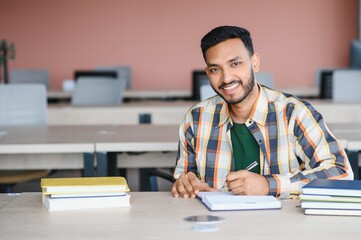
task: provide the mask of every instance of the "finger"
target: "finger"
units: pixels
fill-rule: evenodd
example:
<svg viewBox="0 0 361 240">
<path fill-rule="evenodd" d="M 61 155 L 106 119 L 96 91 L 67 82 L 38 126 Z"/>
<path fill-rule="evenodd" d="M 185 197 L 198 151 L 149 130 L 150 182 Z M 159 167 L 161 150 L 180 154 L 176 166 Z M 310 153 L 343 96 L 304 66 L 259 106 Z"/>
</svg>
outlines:
<svg viewBox="0 0 361 240">
<path fill-rule="evenodd" d="M 188 198 L 189 196 L 189 194 L 185 185 L 184 184 L 184 179 L 182 179 L 182 180 L 178 182 L 178 184 L 177 189 L 179 193 L 182 198 Z"/>
<path fill-rule="evenodd" d="M 232 188 L 232 193 L 236 195 L 246 195 L 245 191 L 244 193 L 244 188 L 242 186 L 238 186 L 234 188 Z"/>
<path fill-rule="evenodd" d="M 234 194 L 234 189 L 241 187 L 242 187 L 242 179 L 238 178 L 234 179 L 236 180 L 231 181 L 227 181 L 228 190 L 233 192 Z"/>
<path fill-rule="evenodd" d="M 190 179 L 190 183 L 192 187 L 192 191 L 191 191 L 195 198 L 195 194 L 197 194 L 200 190 L 199 186 L 200 182 L 199 184 L 200 181 L 195 177 L 195 178 Z"/>
<path fill-rule="evenodd" d="M 198 190 L 203 191 L 210 191 L 211 189 L 208 183 L 201 181 L 199 183 L 199 187 L 200 189 Z"/>
<path fill-rule="evenodd" d="M 226 182 L 228 183 L 233 181 L 238 178 L 239 178 L 239 171 L 235 172 L 229 172 L 227 176 L 226 177 Z"/>
<path fill-rule="evenodd" d="M 178 198 L 179 197 L 179 193 L 178 193 L 176 185 L 178 183 L 174 183 L 171 189 L 173 197 Z"/>
<path fill-rule="evenodd" d="M 188 178 L 184 178 L 182 179 L 181 179 L 183 194 L 187 194 L 187 197 L 191 195 L 190 194 L 193 192 L 193 188 L 191 184 L 192 183 L 190 183 Z"/>
</svg>

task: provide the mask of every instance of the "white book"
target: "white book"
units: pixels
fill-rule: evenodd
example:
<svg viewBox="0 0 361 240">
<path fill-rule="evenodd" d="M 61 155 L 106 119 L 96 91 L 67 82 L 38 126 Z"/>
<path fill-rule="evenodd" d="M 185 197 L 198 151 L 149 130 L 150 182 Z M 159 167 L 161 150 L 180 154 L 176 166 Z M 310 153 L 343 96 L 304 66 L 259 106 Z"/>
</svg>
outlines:
<svg viewBox="0 0 361 240">
<path fill-rule="evenodd" d="M 75 210 L 92 209 L 107 208 L 126 207 L 130 207 L 130 195 L 126 193 L 124 195 L 118 196 L 102 196 L 80 197 L 67 197 L 59 198 L 57 197 L 53 198 L 49 195 L 43 195 L 43 205 L 47 208 L 49 212 L 55 211 L 68 210 Z"/>
<path fill-rule="evenodd" d="M 301 201 L 305 201 L 324 202 L 346 202 L 361 203 L 361 197 L 353 197 L 337 196 L 319 195 L 315 195 L 302 194 L 300 195 L 300 199 Z"/>
<path fill-rule="evenodd" d="M 305 214 L 308 215 L 325 215 L 342 216 L 361 216 L 361 210 L 340 209 L 305 209 Z"/>
<path fill-rule="evenodd" d="M 210 209 L 215 211 L 220 210 L 246 210 L 267 209 L 277 209 L 281 208 L 281 203 L 278 199 L 273 196 L 267 195 L 258 196 L 235 195 L 230 192 L 201 192 L 196 195 L 200 198 L 204 205 Z"/>
<path fill-rule="evenodd" d="M 305 208 L 324 209 L 346 209 L 361 210 L 361 203 L 340 202 L 332 202 L 318 201 L 320 202 L 314 201 L 302 201 L 301 204 L 301 208 Z"/>
<path fill-rule="evenodd" d="M 98 197 L 115 196 L 124 196 L 127 194 L 124 192 L 103 192 L 105 193 L 102 192 L 98 193 L 83 193 L 65 194 L 53 194 L 49 195 L 51 199 L 52 198 L 66 198 L 83 197 Z"/>
</svg>

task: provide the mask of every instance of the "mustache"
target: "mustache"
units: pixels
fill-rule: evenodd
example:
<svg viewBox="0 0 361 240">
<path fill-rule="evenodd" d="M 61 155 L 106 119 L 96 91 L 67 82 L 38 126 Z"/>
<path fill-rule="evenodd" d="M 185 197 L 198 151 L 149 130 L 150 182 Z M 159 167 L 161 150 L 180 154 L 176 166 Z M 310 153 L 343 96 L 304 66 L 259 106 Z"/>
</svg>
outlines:
<svg viewBox="0 0 361 240">
<path fill-rule="evenodd" d="M 223 83 L 217 88 L 222 89 L 228 86 L 233 84 L 238 83 L 243 86 L 243 81 L 241 80 L 232 80 L 231 82 L 227 83 Z"/>
</svg>

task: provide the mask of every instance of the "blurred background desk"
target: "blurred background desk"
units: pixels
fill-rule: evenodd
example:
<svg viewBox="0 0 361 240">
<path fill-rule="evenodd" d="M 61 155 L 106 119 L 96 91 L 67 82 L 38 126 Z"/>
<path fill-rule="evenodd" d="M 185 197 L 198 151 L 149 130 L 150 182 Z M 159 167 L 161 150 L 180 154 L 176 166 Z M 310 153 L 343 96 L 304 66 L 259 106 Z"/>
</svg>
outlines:
<svg viewBox="0 0 361 240">
<path fill-rule="evenodd" d="M 177 100 L 182 99 L 182 100 L 191 98 L 191 94 L 192 94 L 190 90 L 125 90 L 124 95 L 124 101 L 139 100 Z M 49 102 L 70 102 L 71 96 L 72 96 L 72 92 L 57 91 L 48 91 L 47 97 Z"/>
<path fill-rule="evenodd" d="M 192 98 L 192 90 L 131 90 L 127 89 L 124 93 L 124 101 L 149 100 L 184 100 Z M 286 93 L 292 94 L 300 98 L 315 98 L 319 97 L 319 89 L 316 87 L 301 87 L 297 88 L 286 88 L 280 90 Z M 59 91 L 50 90 L 47 94 L 48 102 L 69 102 L 72 96 L 72 92 L 68 92 L 57 90 Z"/>
<path fill-rule="evenodd" d="M 141 101 L 137 102 L 131 102 L 116 106 L 84 107 L 73 107 L 69 105 L 50 105 L 48 108 L 48 125 L 84 125 L 125 124 L 131 124 L 136 125 L 140 123 L 149 123 L 157 125 L 167 125 L 180 124 L 185 115 L 186 111 L 197 102 L 187 101 Z"/>
<path fill-rule="evenodd" d="M 156 190 L 158 187 L 158 182 L 159 178 L 153 173 L 158 172 L 155 168 L 174 168 L 176 161 L 176 153 L 178 146 L 179 137 L 178 133 L 179 125 L 119 125 L 108 128 L 108 134 L 101 137 L 95 144 L 96 154 L 97 176 L 103 176 L 126 175 L 132 190 Z M 126 169 L 126 173 L 119 173 L 119 169 Z M 171 177 L 172 173 L 168 172 L 167 176 Z M 171 185 L 169 181 L 167 185 Z"/>
<path fill-rule="evenodd" d="M 94 176 L 94 157 L 96 135 L 101 131 L 101 127 L 97 126 L 29 126 L 25 127 L 18 126 L 14 127 L 0 127 L 0 168 L 3 169 L 50 169 L 84 169 L 84 176 Z"/>
<path fill-rule="evenodd" d="M 127 172 L 121 174 L 129 176 L 129 184 L 134 190 L 139 188 L 139 168 L 173 168 L 175 165 L 178 142 L 178 125 L 159 125 L 155 126 L 151 125 L 110 125 L 82 126 L 79 125 L 75 126 L 20 127 L 0 127 L 0 169 L 6 170 L 45 169 L 49 170 L 56 169 L 84 169 L 83 176 L 94 176 L 119 175 L 118 168 L 127 169 Z M 146 184 L 150 179 L 143 179 Z M 96 159 L 94 154 L 96 151 Z"/>
<path fill-rule="evenodd" d="M 48 108 L 48 125 L 93 125 L 116 124 L 129 124 L 150 123 L 156 125 L 167 125 L 180 124 L 189 108 L 198 102 L 193 101 L 140 101 L 125 103 L 119 106 L 101 107 L 73 107 L 69 105 L 60 104 L 50 105 Z M 330 100 L 308 100 L 323 116 L 327 123 L 361 123 L 361 103 L 335 103 Z"/>
</svg>

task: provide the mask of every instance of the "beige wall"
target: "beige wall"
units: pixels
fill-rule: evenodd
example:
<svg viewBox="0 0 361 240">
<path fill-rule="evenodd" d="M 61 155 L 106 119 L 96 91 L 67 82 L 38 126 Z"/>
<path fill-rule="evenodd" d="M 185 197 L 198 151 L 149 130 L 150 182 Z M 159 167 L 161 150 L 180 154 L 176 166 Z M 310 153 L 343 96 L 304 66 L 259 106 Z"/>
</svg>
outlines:
<svg viewBox="0 0 361 240">
<path fill-rule="evenodd" d="M 356 0 L 221 0 L 184 0 L 180 1 L 164 0 L 134 0 L 128 1 L 112 0 L 0 0 L 0 37 L 15 43 L 17 52 L 16 60 L 10 62 L 10 68 L 45 68 L 50 71 L 52 88 L 60 88 L 63 79 L 72 78 L 74 69 L 88 69 L 98 65 L 130 64 L 133 68 L 134 76 L 133 89 L 186 89 L 191 87 L 191 69 L 204 67 L 199 46 L 200 39 L 207 31 L 219 25 L 239 25 L 248 28 L 253 35 L 255 48 L 261 55 L 261 70 L 274 73 L 276 87 L 313 86 L 315 72 L 317 68 L 347 66 L 349 55 L 348 51 L 350 39 L 357 38 L 357 9 Z"/>
</svg>

